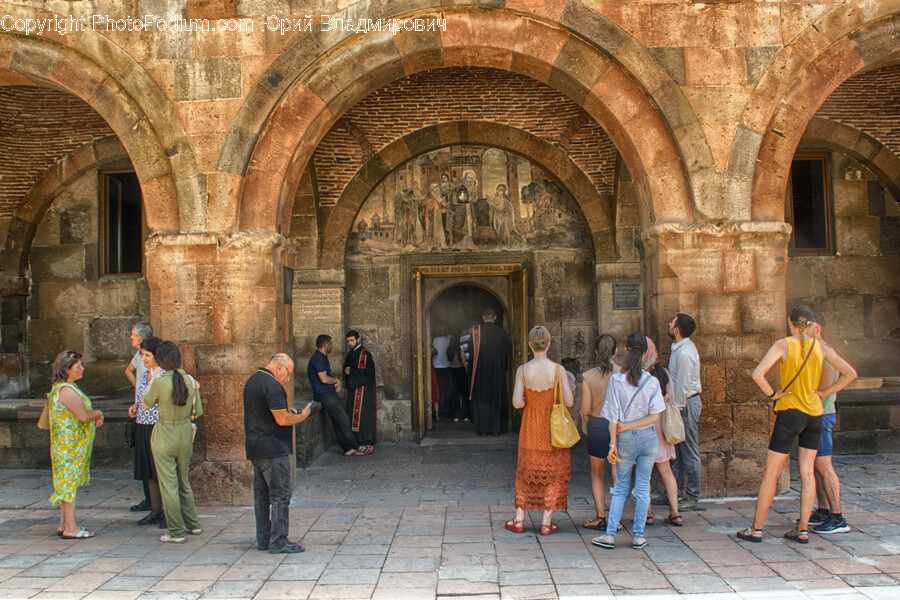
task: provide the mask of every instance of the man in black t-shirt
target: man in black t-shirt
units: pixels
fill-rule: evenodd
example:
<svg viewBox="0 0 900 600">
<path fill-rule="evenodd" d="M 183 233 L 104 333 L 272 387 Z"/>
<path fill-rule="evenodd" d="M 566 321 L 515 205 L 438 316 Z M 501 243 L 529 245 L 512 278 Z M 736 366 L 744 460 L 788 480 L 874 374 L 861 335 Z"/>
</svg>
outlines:
<svg viewBox="0 0 900 600">
<path fill-rule="evenodd" d="M 293 451 L 293 425 L 303 421 L 310 415 L 310 403 L 298 414 L 295 408 L 287 406 L 287 397 L 283 384 L 290 380 L 294 366 L 292 358 L 280 352 L 271 358 L 265 368 L 261 368 L 248 379 L 243 390 L 246 458 L 253 463 L 254 477 L 253 490 L 258 549 L 272 553 L 292 553 L 303 552 L 303 547 L 287 539 L 289 524 L 289 509 L 292 493 L 292 478 L 290 457 Z"/>
</svg>

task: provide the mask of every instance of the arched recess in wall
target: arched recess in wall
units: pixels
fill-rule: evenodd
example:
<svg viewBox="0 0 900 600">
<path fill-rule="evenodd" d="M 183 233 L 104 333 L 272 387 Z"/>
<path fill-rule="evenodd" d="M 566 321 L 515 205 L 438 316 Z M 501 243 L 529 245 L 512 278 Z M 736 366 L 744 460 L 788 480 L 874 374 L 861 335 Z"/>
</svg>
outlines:
<svg viewBox="0 0 900 600">
<path fill-rule="evenodd" d="M 127 153 L 117 136 L 108 136 L 83 145 L 60 159 L 37 179 L 17 209 L 8 229 L 2 249 L 3 263 L 2 268 L 8 273 L 20 277 L 24 276 L 27 268 L 29 254 L 38 226 L 60 191 L 83 174 L 104 164 L 128 158 Z"/>
<path fill-rule="evenodd" d="M 899 202 L 900 200 L 900 158 L 878 140 L 865 132 L 849 125 L 816 116 L 810 122 L 802 137 L 802 141 L 807 141 L 839 151 L 856 160 L 875 174 L 882 183 Z"/>
<path fill-rule="evenodd" d="M 89 104 L 109 125 L 119 138 L 135 169 L 147 206 L 147 225 L 154 233 L 172 233 L 205 229 L 206 202 L 195 202 L 198 196 L 206 198 L 205 186 L 198 174 L 193 150 L 174 109 L 158 85 L 133 58 L 103 36 L 89 29 L 79 35 L 61 36 L 62 43 L 50 39 L 0 32 L 0 70 L 9 70 L 33 84 L 64 90 Z M 107 70 L 116 67 L 116 74 Z M 40 12 L 45 18 L 49 13 Z"/>
<path fill-rule="evenodd" d="M 784 220 L 784 199 L 792 159 L 808 125 L 822 104 L 834 90 L 850 77 L 864 69 L 884 65 L 900 59 L 900 39 L 895 30 L 896 15 L 890 14 L 891 6 L 887 1 L 868 4 L 855 2 L 835 8 L 815 22 L 785 48 L 769 68 L 747 103 L 731 152 L 727 176 L 738 189 L 743 189 L 751 200 L 744 216 L 747 220 Z M 859 23 L 861 14 L 870 19 L 864 24 Z"/>
<path fill-rule="evenodd" d="M 242 185 L 237 216 L 240 230 L 252 232 L 275 231 L 284 233 L 301 173 L 321 139 L 345 111 L 371 92 L 405 75 L 442 67 L 477 66 L 501 69 L 526 75 L 549 85 L 582 106 L 610 135 L 633 177 L 646 215 L 645 222 L 692 222 L 698 213 L 691 201 L 690 186 L 678 142 L 657 106 L 658 97 L 649 95 L 617 58 L 629 47 L 633 55 L 635 41 L 607 22 L 604 31 L 614 31 L 613 51 L 608 53 L 565 27 L 532 19 L 507 11 L 459 9 L 437 13 L 415 13 L 422 18 L 447 17 L 448 31 L 407 34 L 373 33 L 350 37 L 322 56 L 317 39 L 304 37 L 282 55 L 283 60 L 307 58 L 307 65 L 283 92 L 284 74 L 270 68 L 244 103 L 220 155 L 218 171 L 231 174 L 229 185 Z M 662 74 L 663 70 L 654 62 L 642 70 Z M 691 164 L 712 165 L 711 153 L 708 161 L 701 156 Z M 672 90 L 661 83 L 653 89 L 664 89 Z"/>
<path fill-rule="evenodd" d="M 375 187 L 390 173 L 407 161 L 428 152 L 449 146 L 466 144 L 496 147 L 524 156 L 538 163 L 560 181 L 574 198 L 591 237 L 594 254 L 597 260 L 614 260 L 614 220 L 591 180 L 561 149 L 527 132 L 502 124 L 486 122 L 452 122 L 423 128 L 390 143 L 368 159 L 345 187 L 336 205 L 322 214 L 319 232 L 321 243 L 320 268 L 339 268 L 344 265 L 348 242 L 356 216 Z M 538 162 L 532 156 L 542 156 Z"/>
</svg>

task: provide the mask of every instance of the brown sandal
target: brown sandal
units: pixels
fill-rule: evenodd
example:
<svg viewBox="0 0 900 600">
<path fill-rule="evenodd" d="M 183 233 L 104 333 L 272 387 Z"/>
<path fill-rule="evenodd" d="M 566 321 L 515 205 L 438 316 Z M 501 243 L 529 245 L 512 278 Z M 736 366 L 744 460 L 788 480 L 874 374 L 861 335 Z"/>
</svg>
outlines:
<svg viewBox="0 0 900 600">
<path fill-rule="evenodd" d="M 677 527 L 683 526 L 683 521 L 681 515 L 677 515 L 671 516 L 666 517 L 663 521 L 665 524 L 670 525 Z"/>
<path fill-rule="evenodd" d="M 808 530 L 801 530 L 795 527 L 795 528 L 789 531 L 784 534 L 784 538 L 795 542 L 801 544 L 809 544 Z"/>
</svg>

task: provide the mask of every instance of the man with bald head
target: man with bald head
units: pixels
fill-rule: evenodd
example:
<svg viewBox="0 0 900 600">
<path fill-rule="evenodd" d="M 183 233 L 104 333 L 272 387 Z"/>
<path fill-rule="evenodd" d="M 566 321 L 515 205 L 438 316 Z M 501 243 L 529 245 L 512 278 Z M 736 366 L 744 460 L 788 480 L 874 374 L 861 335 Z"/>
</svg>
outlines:
<svg viewBox="0 0 900 600">
<path fill-rule="evenodd" d="M 267 365 L 259 369 L 247 380 L 243 391 L 246 458 L 253 464 L 254 476 L 253 489 L 258 550 L 273 553 L 292 553 L 303 552 L 303 547 L 287 539 L 289 524 L 289 509 L 292 493 L 292 478 L 290 457 L 293 451 L 293 426 L 305 420 L 310 414 L 310 403 L 299 413 L 287 404 L 287 395 L 284 386 L 291 378 L 294 367 L 293 360 L 286 354 L 280 353 L 271 357 Z"/>
</svg>

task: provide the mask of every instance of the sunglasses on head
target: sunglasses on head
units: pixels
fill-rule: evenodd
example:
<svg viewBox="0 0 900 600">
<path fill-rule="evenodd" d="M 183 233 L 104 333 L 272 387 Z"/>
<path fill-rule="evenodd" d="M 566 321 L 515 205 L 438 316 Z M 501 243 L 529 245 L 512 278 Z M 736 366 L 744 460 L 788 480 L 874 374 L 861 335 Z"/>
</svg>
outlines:
<svg viewBox="0 0 900 600">
<path fill-rule="evenodd" d="M 83 355 L 74 351 L 66 351 L 63 358 L 67 359 L 72 358 L 77 359 L 81 359 Z"/>
</svg>

